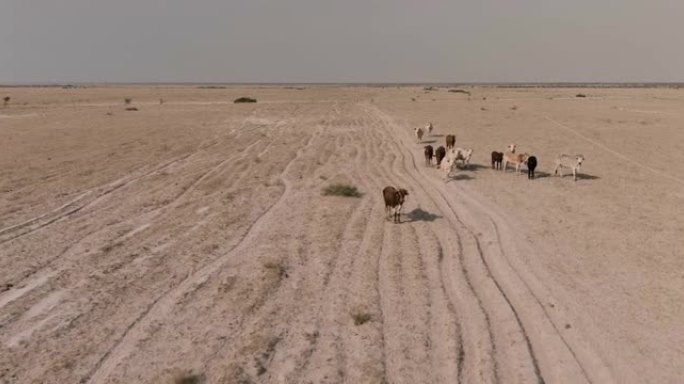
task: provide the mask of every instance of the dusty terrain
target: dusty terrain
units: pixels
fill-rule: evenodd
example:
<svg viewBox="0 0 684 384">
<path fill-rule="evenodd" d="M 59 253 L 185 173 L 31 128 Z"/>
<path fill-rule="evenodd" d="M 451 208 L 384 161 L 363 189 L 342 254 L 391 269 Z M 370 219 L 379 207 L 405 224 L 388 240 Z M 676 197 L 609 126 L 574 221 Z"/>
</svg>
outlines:
<svg viewBox="0 0 684 384">
<path fill-rule="evenodd" d="M 471 95 L 411 87 L 309 87 L 302 89 L 276 87 L 201 89 L 192 87 L 0 88 L 11 100 L 0 117 L 0 383 L 171 383 L 183 377 L 214 383 L 677 383 L 684 373 L 684 156 L 684 90 L 650 89 L 516 89 L 470 88 Z M 447 133 L 455 133 L 457 145 L 475 149 L 472 167 L 455 173 L 446 184 L 437 169 L 424 167 L 422 145 L 440 145 Z M 489 153 L 512 143 L 539 158 L 537 180 L 489 169 Z M 381 189 L 386 185 L 402 186 L 410 191 L 401 225 L 385 221 Z M 552 157 L 559 153 L 581 153 L 587 158 L 579 180 L 553 177 Z M 321 195 L 321 189 L 335 182 L 354 184 L 364 195 L 360 198 Z M 433 122 L 435 131 L 418 144 L 411 128 Z M 232 104 L 240 96 L 257 97 L 258 104 Z M 140 110 L 125 112 L 124 97 Z"/>
</svg>

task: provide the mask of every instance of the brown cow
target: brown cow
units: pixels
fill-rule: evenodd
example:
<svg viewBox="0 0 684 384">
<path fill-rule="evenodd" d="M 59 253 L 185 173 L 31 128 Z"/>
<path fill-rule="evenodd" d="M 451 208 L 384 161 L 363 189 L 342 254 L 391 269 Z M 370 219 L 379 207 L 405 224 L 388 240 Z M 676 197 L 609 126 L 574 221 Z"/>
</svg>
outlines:
<svg viewBox="0 0 684 384">
<path fill-rule="evenodd" d="M 400 211 L 405 201 L 405 197 L 409 194 L 407 190 L 399 188 L 395 188 L 391 186 L 388 186 L 383 189 L 383 196 L 385 204 L 387 219 L 391 214 L 393 217 L 393 221 L 396 223 L 400 223 Z"/>
<path fill-rule="evenodd" d="M 446 149 L 449 149 L 454 147 L 455 145 L 455 135 L 447 135 L 446 138 Z"/>
<path fill-rule="evenodd" d="M 433 147 L 430 145 L 428 145 L 424 147 L 425 163 L 426 166 L 430 166 L 432 161 L 433 155 L 434 154 Z"/>
<path fill-rule="evenodd" d="M 492 169 L 501 169 L 501 167 L 503 159 L 504 154 L 501 152 L 493 151 L 491 154 Z"/>
<path fill-rule="evenodd" d="M 446 149 L 442 146 L 440 146 L 436 149 L 435 154 L 437 166 L 440 166 L 441 163 L 444 158 L 445 158 L 446 154 Z"/>
</svg>

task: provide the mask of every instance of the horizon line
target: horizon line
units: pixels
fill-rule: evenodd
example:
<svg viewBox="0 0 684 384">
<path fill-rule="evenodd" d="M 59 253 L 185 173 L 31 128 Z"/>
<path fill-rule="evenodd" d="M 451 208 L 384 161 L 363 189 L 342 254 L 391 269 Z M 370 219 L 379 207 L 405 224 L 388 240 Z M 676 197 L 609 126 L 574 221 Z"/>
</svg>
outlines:
<svg viewBox="0 0 684 384">
<path fill-rule="evenodd" d="M 658 87 L 669 86 L 684 87 L 684 81 L 667 82 L 655 81 L 637 81 L 615 82 L 587 81 L 570 81 L 512 82 L 193 82 L 189 81 L 171 82 L 97 82 L 81 81 L 69 82 L 57 81 L 53 82 L 20 82 L 0 83 L 0 88 L 38 87 L 87 87 L 110 86 L 296 86 L 300 85 L 307 86 L 430 86 L 445 87 L 466 86 L 527 87 L 563 87 L 598 86 L 647 87 Z"/>
</svg>

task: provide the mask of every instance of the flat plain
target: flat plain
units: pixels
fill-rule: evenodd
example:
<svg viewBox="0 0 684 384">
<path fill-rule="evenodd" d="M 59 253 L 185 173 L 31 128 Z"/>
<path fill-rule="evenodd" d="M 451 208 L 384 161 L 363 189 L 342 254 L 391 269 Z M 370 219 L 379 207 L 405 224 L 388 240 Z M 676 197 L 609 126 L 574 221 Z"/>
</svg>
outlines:
<svg viewBox="0 0 684 384">
<path fill-rule="evenodd" d="M 404 86 L 234 86 L 212 89 L 189 86 L 105 86 L 81 88 L 0 88 L 0 96 L 12 96 L 0 115 L 0 383 L 456 383 L 676 383 L 684 372 L 684 90 L 659 88 L 525 88 L 465 87 L 469 94 Z M 446 183 L 440 171 L 424 164 L 423 145 L 443 146 L 445 134 L 456 134 L 456 145 L 475 149 L 470 167 L 456 171 Z M 510 142 L 539 159 L 536 179 L 490 169 L 490 151 L 503 151 Z M 409 190 L 400 225 L 386 220 L 381 190 L 388 184 Z M 586 158 L 577 180 L 552 175 L 557 154 L 583 154 Z M 336 182 L 358 187 L 361 197 L 327 196 L 321 190 Z M 412 130 L 429 122 L 436 128 L 419 143 Z M 241 96 L 257 98 L 258 103 L 233 104 Z"/>
</svg>

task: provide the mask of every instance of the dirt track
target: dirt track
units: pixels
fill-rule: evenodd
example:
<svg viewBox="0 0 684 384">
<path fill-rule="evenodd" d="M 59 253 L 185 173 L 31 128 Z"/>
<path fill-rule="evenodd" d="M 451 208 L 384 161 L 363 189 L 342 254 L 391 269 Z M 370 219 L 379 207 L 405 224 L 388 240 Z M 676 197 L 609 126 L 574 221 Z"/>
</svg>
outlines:
<svg viewBox="0 0 684 384">
<path fill-rule="evenodd" d="M 115 88 L 72 90 L 14 90 L 12 99 L 28 101 L 0 111 L 0 291 L 0 366 L 0 382 L 100 383 L 169 382 L 188 371 L 206 378 L 207 382 L 346 383 L 545 383 L 676 382 L 684 371 L 684 300 L 681 248 L 684 231 L 684 178 L 670 165 L 684 163 L 680 90 L 599 90 L 597 98 L 575 101 L 573 90 L 513 90 L 473 89 L 473 96 L 418 89 L 343 88 L 265 89 Z M 439 146 L 445 133 L 457 133 L 457 145 L 475 147 L 474 166 L 445 183 L 437 170 L 423 166 L 422 147 L 412 135 L 412 128 L 430 120 L 437 130 L 425 140 Z M 488 153 L 511 142 L 540 157 L 539 180 L 489 170 Z M 556 152 L 581 151 L 588 159 L 580 181 L 548 177 Z M 401 226 L 385 221 L 381 190 L 386 185 L 399 185 L 410 191 Z M 364 194 L 361 199 L 323 196 L 320 189 L 333 182 L 354 183 Z M 226 101 L 248 94 L 260 99 L 255 105 L 236 105 Z M 131 94 L 139 112 L 124 112 L 122 98 Z M 370 314 L 368 323 L 355 325 L 354 314 Z M 654 154 L 630 163 L 644 146 Z"/>
</svg>

